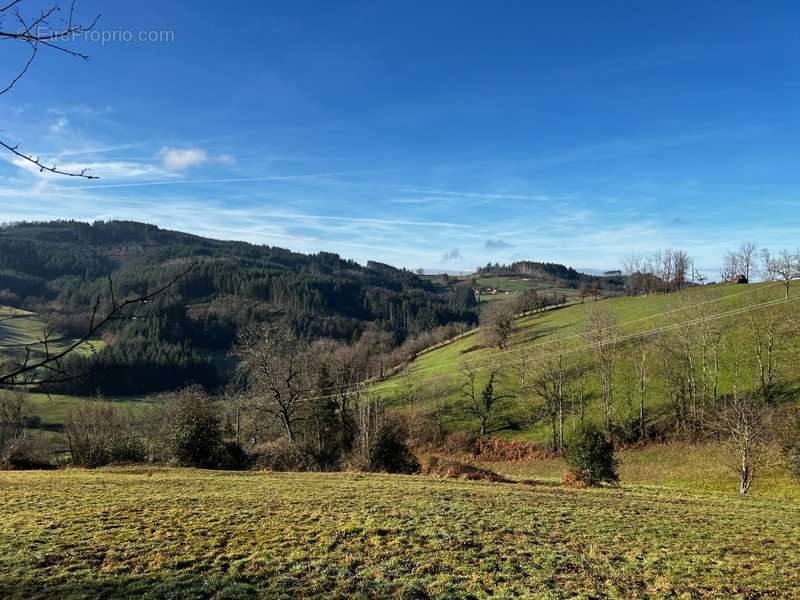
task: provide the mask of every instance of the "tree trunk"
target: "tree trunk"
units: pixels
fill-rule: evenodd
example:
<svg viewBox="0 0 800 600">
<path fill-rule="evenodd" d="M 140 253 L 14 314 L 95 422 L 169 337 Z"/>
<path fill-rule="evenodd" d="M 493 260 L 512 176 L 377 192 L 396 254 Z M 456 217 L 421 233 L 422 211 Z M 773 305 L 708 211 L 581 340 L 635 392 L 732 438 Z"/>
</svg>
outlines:
<svg viewBox="0 0 800 600">
<path fill-rule="evenodd" d="M 742 456 L 742 466 L 740 484 L 740 494 L 743 495 L 747 494 L 750 488 L 752 482 L 752 478 L 750 470 L 749 465 L 745 456 Z"/>
</svg>

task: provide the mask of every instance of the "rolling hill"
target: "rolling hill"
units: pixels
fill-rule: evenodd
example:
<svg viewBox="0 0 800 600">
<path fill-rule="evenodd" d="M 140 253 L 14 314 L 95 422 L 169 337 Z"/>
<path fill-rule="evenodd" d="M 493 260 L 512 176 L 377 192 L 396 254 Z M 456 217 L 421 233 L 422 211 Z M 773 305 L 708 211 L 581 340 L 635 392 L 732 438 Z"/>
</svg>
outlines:
<svg viewBox="0 0 800 600">
<path fill-rule="evenodd" d="M 648 342 L 645 402 L 646 418 L 651 435 L 658 439 L 676 411 L 662 368 L 673 360 L 667 360 L 664 353 L 681 346 L 682 339 L 697 353 L 701 324 L 720 334 L 722 341 L 718 355 L 717 396 L 731 393 L 735 382 L 739 390 L 754 390 L 759 385 L 751 318 L 757 323 L 776 311 L 779 323 L 796 325 L 800 307 L 797 301 L 800 284 L 793 284 L 789 303 L 783 303 L 783 289 L 773 282 L 749 285 L 719 285 L 689 288 L 677 293 L 618 298 L 574 304 L 553 311 L 518 319 L 507 350 L 482 347 L 478 330 L 448 345 L 423 354 L 407 366 L 405 372 L 375 386 L 374 391 L 396 406 L 407 410 L 406 391 L 411 380 L 418 391 L 415 409 L 425 408 L 436 398 L 444 397 L 449 405 L 449 427 L 467 431 L 475 429 L 475 422 L 468 413 L 465 399 L 459 388 L 465 380 L 459 371 L 465 363 L 475 365 L 485 380 L 488 365 L 500 367 L 500 376 L 495 385 L 497 395 L 512 396 L 500 403 L 495 420 L 499 429 L 495 435 L 546 444 L 553 435 L 545 404 L 525 386 L 524 378 L 535 372 L 539 363 L 561 357 L 570 369 L 589 369 L 584 382 L 584 409 L 586 418 L 602 420 L 604 413 L 599 380 L 592 370 L 594 363 L 594 347 L 585 339 L 590 312 L 601 308 L 613 316 L 617 324 L 614 346 L 618 354 L 614 372 L 613 414 L 620 426 L 630 426 L 638 417 L 638 397 L 634 393 L 639 347 Z M 796 336 L 786 336 L 776 340 L 776 372 L 780 378 L 780 394 L 792 398 L 800 382 L 800 371 L 797 367 L 800 350 Z M 568 431 L 579 418 L 580 377 L 571 377 L 565 388 L 565 427 Z"/>
<path fill-rule="evenodd" d="M 193 381 L 214 389 L 226 381 L 227 369 L 225 358 L 241 326 L 279 318 L 289 322 L 301 335 L 313 338 L 325 337 L 349 341 L 369 332 L 382 344 L 391 346 L 420 331 L 455 322 L 474 323 L 477 318 L 475 297 L 467 286 L 439 286 L 408 271 L 372 261 L 365 266 L 324 251 L 310 256 L 271 246 L 221 241 L 163 229 L 142 223 L 117 221 L 88 223 L 59 221 L 44 223 L 16 223 L 0 227 L 0 304 L 22 309 L 68 337 L 82 334 L 97 296 L 108 300 L 112 291 L 119 298 L 151 291 L 193 265 L 192 269 L 153 303 L 147 319 L 114 323 L 107 332 L 108 348 L 99 343 L 95 359 L 104 366 L 126 364 L 126 376 L 92 382 L 75 393 L 92 393 L 98 388 L 113 394 L 137 394 L 172 389 Z M 7 344 L 20 342 L 19 333 L 34 326 L 20 316 L 12 327 L 7 320 L 1 341 Z"/>
</svg>

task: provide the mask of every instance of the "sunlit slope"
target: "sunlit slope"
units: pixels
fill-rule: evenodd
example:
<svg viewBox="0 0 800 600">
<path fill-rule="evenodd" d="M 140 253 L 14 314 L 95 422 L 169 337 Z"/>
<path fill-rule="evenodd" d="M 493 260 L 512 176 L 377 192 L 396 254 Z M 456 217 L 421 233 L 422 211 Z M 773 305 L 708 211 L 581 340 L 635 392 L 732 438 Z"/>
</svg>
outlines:
<svg viewBox="0 0 800 600">
<path fill-rule="evenodd" d="M 457 428 L 470 428 L 472 424 L 464 408 L 464 401 L 459 389 L 463 381 L 459 368 L 466 362 L 479 366 L 498 365 L 503 367 L 501 382 L 497 386 L 501 394 L 512 394 L 514 398 L 503 403 L 498 420 L 515 423 L 503 435 L 543 441 L 549 434 L 542 403 L 521 386 L 523 370 L 529 372 L 543 358 L 560 354 L 571 364 L 594 365 L 593 351 L 586 337 L 590 311 L 599 309 L 611 312 L 618 322 L 617 349 L 619 357 L 615 371 L 614 413 L 618 422 L 633 418 L 634 407 L 628 393 L 634 368 L 632 342 L 670 339 L 692 332 L 702 318 L 720 328 L 723 342 L 719 358 L 719 393 L 729 393 L 735 376 L 741 389 L 754 388 L 756 381 L 755 356 L 749 317 L 763 318 L 772 310 L 781 311 L 779 318 L 796 318 L 800 309 L 800 283 L 793 284 L 788 304 L 783 304 L 784 288 L 772 282 L 747 285 L 718 285 L 688 289 L 679 293 L 617 298 L 575 305 L 518 320 L 508 348 L 504 350 L 481 348 L 479 332 L 440 349 L 422 355 L 408 367 L 416 388 L 417 408 L 423 407 L 431 393 L 445 394 L 450 400 L 450 423 Z M 653 346 L 648 355 L 646 404 L 649 421 L 656 423 L 670 411 L 659 372 L 664 356 L 657 346 Z M 779 365 L 782 379 L 790 384 L 796 383 L 800 376 L 794 361 L 798 356 L 797 335 L 780 342 Z M 402 373 L 374 387 L 374 391 L 396 406 L 404 406 L 409 377 Z M 601 414 L 598 380 L 591 370 L 585 382 L 586 411 L 589 417 L 599 418 Z M 565 394 L 577 403 L 578 383 L 572 381 Z M 574 407 L 569 403 L 567 425 Z"/>
<path fill-rule="evenodd" d="M 455 481 L 416 476 L 301 473 L 278 474 L 141 468 L 137 469 L 66 470 L 55 472 L 0 472 L 0 502 L 5 509 L 0 525 L 0 597 L 7 598 L 431 598 L 795 598 L 800 581 L 800 512 L 794 502 L 637 486 L 582 490 L 554 486 Z"/>
<path fill-rule="evenodd" d="M 36 313 L 16 308 L 0 306 L 0 356 L 7 356 L 13 354 L 23 354 L 29 346 L 33 355 L 40 354 L 44 351 L 43 345 L 39 343 L 44 337 L 47 330 L 46 324 L 40 319 Z M 49 332 L 49 347 L 51 352 L 57 352 L 66 348 L 77 340 L 73 338 L 65 337 L 56 332 Z M 78 351 L 84 353 L 90 353 L 100 351 L 104 345 L 103 340 L 90 340 L 79 346 Z"/>
</svg>

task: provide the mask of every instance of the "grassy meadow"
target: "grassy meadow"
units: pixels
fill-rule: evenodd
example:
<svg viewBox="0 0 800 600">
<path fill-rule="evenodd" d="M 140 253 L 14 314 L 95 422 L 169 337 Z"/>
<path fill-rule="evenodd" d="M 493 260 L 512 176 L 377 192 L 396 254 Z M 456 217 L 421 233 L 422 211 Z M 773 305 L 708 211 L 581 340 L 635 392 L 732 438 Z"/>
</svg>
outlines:
<svg viewBox="0 0 800 600">
<path fill-rule="evenodd" d="M 550 283 L 532 278 L 518 277 L 483 277 L 476 279 L 476 284 L 481 287 L 488 287 L 497 288 L 499 295 L 506 292 L 513 293 L 518 293 L 531 290 L 535 290 L 541 293 L 555 293 L 562 294 L 568 297 L 574 296 L 576 292 L 575 288 L 558 287 L 554 286 Z"/>
<path fill-rule="evenodd" d="M 663 489 L 670 492 L 682 493 L 700 490 L 723 494 L 735 494 L 739 483 L 737 477 L 727 466 L 729 457 L 719 447 L 709 443 L 678 442 L 654 443 L 641 448 L 629 448 L 618 451 L 620 481 L 626 484 Z M 795 502 L 800 506 L 800 479 L 793 477 L 785 467 L 777 452 L 773 452 L 765 469 L 758 474 L 749 495 L 754 498 Z M 522 461 L 508 461 L 476 462 L 476 464 L 515 480 L 532 479 L 554 483 L 561 482 L 567 470 L 565 462 L 559 457 Z"/>
<path fill-rule="evenodd" d="M 238 473 L 143 468 L 0 473 L 0 596 L 7 598 L 330 598 L 793 598 L 800 587 L 800 506 L 791 502 L 628 485 L 601 489 L 570 489 L 547 484 L 508 484 L 387 475 Z"/>
<path fill-rule="evenodd" d="M 29 393 L 28 400 L 33 414 L 40 418 L 40 428 L 49 430 L 58 429 L 63 425 L 66 416 L 70 410 L 82 404 L 91 403 L 117 406 L 135 411 L 144 410 L 151 404 L 146 396 L 105 397 L 87 397 L 55 394 L 49 395 L 42 393 Z"/>
<path fill-rule="evenodd" d="M 587 325 L 587 312 L 598 305 L 606 308 L 618 319 L 620 336 L 628 336 L 696 318 L 700 309 L 705 316 L 713 316 L 783 298 L 783 287 L 771 282 L 747 285 L 718 285 L 689 289 L 673 294 L 615 298 L 596 302 L 589 301 L 519 319 L 506 351 L 481 347 L 479 335 L 472 335 L 418 357 L 408 368 L 418 389 L 443 389 L 448 396 L 450 407 L 449 427 L 460 429 L 474 428 L 474 423 L 463 413 L 463 401 L 459 393 L 459 365 L 465 361 L 479 365 L 488 363 L 505 366 L 505 376 L 498 385 L 499 393 L 514 396 L 498 411 L 498 417 L 529 424 L 524 427 L 498 433 L 504 437 L 546 443 L 550 434 L 547 419 L 530 419 L 531 414 L 542 410 L 542 403 L 521 389 L 519 372 L 522 367 L 536 365 L 537 356 L 555 352 L 564 352 L 568 362 L 580 360 L 591 366 L 593 359 L 583 336 Z M 731 391 L 734 373 L 742 390 L 754 388 L 756 374 L 752 340 L 747 319 L 749 314 L 764 314 L 765 308 L 715 319 L 724 330 L 724 340 L 720 363 L 719 391 L 723 394 Z M 626 385 L 625 376 L 632 376 L 637 365 L 623 347 L 615 374 L 615 417 L 618 422 L 635 417 L 636 407 L 629 403 L 624 392 Z M 669 414 L 665 390 L 656 373 L 659 367 L 657 354 L 654 349 L 650 354 L 646 404 L 650 420 L 656 422 Z M 778 368 L 789 391 L 796 390 L 800 380 L 795 365 L 800 356 L 797 336 L 781 346 Z M 375 386 L 374 391 L 396 407 L 403 407 L 407 379 L 402 373 Z M 586 415 L 600 421 L 602 410 L 599 383 L 591 373 L 586 382 Z M 790 303 L 777 306 L 796 318 L 800 311 L 800 281 L 792 285 Z M 571 399 L 578 395 L 574 382 L 565 392 Z M 569 402 L 567 426 L 571 427 L 574 403 Z M 425 408 L 423 400 L 416 408 Z"/>
<path fill-rule="evenodd" d="M 34 415 L 40 419 L 39 427 L 46 430 L 56 430 L 60 429 L 69 410 L 77 405 L 88 402 L 97 402 L 110 403 L 138 410 L 145 406 L 145 397 L 124 397 L 116 398 L 94 397 L 90 398 L 58 394 L 49 395 L 41 392 L 33 392 L 28 395 L 30 407 Z M 46 325 L 35 313 L 15 308 L 0 306 L 0 354 L 6 355 L 24 352 L 25 347 L 36 343 L 46 331 Z M 97 339 L 88 341 L 77 348 L 77 352 L 86 354 L 100 351 L 104 347 L 105 341 Z M 76 340 L 54 334 L 54 341 L 50 347 L 52 352 L 56 352 L 67 347 Z M 32 349 L 34 358 L 41 349 L 41 346 L 35 344 Z"/>
<path fill-rule="evenodd" d="M 744 498 L 738 496 L 736 477 L 724 468 L 720 449 L 712 444 L 675 442 L 619 451 L 621 486 L 582 490 L 560 485 L 566 468 L 561 458 L 479 464 L 511 479 L 510 484 L 403 475 L 242 472 L 143 467 L 0 472 L 0 598 L 351 598 L 742 598 L 797 598 L 800 587 L 800 485 L 774 460 Z M 420 356 L 410 367 L 416 387 L 445 389 L 451 400 L 449 426 L 466 430 L 475 425 L 458 410 L 457 375 L 461 360 L 499 361 L 511 367 L 539 352 L 580 346 L 590 301 L 519 320 L 507 352 L 482 348 L 476 334 Z M 766 284 L 747 286 L 717 286 L 671 295 L 601 301 L 618 317 L 622 335 L 653 329 L 683 317 L 700 304 L 715 314 L 781 297 L 782 289 Z M 44 430 L 57 431 L 70 407 L 83 402 L 111 402 L 137 410 L 147 410 L 148 398 L 84 398 L 31 394 L 31 404 Z M 739 315 L 726 318 L 725 359 L 743 367 L 750 361 L 746 321 Z M 417 410 L 402 403 L 403 374 L 374 387 L 397 410 Z M 546 423 L 534 419 L 526 429 L 500 433 L 505 437 L 542 442 L 549 434 Z M 503 390 L 515 394 L 508 411 L 535 410 L 535 401 L 519 393 L 513 368 Z M 23 340 L 39 327 L 34 314 L 10 320 Z M 654 414 L 668 410 L 656 381 L 648 391 L 648 408 Z M 788 344 L 782 358 L 788 383 L 797 383 L 791 366 L 800 349 Z M 600 415 L 595 381 L 587 381 L 590 418 Z M 624 394 L 618 392 L 616 415 L 625 415 Z M 721 372 L 721 390 L 731 387 L 731 372 Z M 623 354 L 619 373 L 627 368 Z"/>
<path fill-rule="evenodd" d="M 32 345 L 34 356 L 42 351 L 41 345 L 36 345 L 37 341 L 41 339 L 47 329 L 46 325 L 35 313 L 16 308 L 0 306 L 0 351 L 4 354 L 24 352 L 27 346 Z M 56 333 L 50 332 L 53 340 L 50 346 L 51 352 L 57 352 L 68 347 L 76 341 L 75 339 L 61 336 Z M 88 354 L 100 351 L 106 343 L 102 340 L 95 339 L 86 342 L 77 348 L 78 352 Z"/>
</svg>

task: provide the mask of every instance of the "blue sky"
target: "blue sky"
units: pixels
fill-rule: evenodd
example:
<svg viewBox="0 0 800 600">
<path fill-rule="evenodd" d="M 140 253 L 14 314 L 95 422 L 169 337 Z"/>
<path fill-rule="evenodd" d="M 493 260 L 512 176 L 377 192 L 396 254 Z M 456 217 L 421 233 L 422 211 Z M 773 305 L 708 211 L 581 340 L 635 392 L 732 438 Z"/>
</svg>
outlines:
<svg viewBox="0 0 800 600">
<path fill-rule="evenodd" d="M 89 63 L 58 53 L 41 53 L 26 77 L 0 100 L 0 136 L 64 167 L 88 167 L 102 179 L 91 182 L 34 173 L 0 154 L 0 221 L 61 218 L 94 219 L 127 218 L 225 239 L 239 239 L 305 251 L 329 250 L 362 261 L 373 259 L 411 268 L 460 269 L 523 258 L 557 261 L 583 268 L 614 268 L 624 255 L 668 247 L 686 247 L 703 270 L 715 271 L 724 250 L 748 238 L 773 248 L 800 245 L 800 172 L 798 168 L 800 8 L 796 3 L 396 2 L 239 2 L 231 12 L 217 1 L 77 2 L 79 16 L 100 13 L 99 32 L 171 32 L 163 42 L 77 40 L 74 47 L 92 55 Z M 0 76 L 8 80 L 25 59 L 6 43 L 0 61 Z"/>
</svg>

